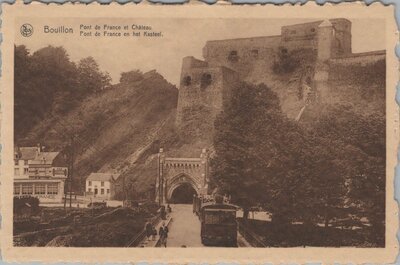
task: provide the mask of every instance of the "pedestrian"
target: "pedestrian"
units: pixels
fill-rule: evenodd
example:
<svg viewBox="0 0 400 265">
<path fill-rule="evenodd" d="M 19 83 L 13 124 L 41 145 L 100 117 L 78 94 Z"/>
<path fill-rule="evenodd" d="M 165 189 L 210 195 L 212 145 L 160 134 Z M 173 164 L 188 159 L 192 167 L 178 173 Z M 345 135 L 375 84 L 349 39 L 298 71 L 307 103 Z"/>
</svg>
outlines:
<svg viewBox="0 0 400 265">
<path fill-rule="evenodd" d="M 168 213 L 171 213 L 172 211 L 172 209 L 170 205 L 169 204 L 167 205 Z"/>
<path fill-rule="evenodd" d="M 165 235 L 164 226 L 160 226 L 159 233 L 159 235 L 160 245 L 165 247 L 166 249 L 167 245 L 167 239 Z"/>
<path fill-rule="evenodd" d="M 166 210 L 165 206 L 162 206 L 161 209 L 160 215 L 162 220 L 166 220 Z"/>
<path fill-rule="evenodd" d="M 152 241 L 156 241 L 155 240 L 157 234 L 157 231 L 155 227 L 153 225 L 152 227 Z"/>
<path fill-rule="evenodd" d="M 152 224 L 149 222 L 147 222 L 145 226 L 145 230 L 147 239 L 148 240 L 150 239 L 150 235 L 151 237 L 153 233 L 152 227 Z"/>
<path fill-rule="evenodd" d="M 164 224 L 166 223 L 163 223 L 163 227 L 165 238 L 168 238 L 168 231 L 169 233 L 168 227 Z"/>
</svg>

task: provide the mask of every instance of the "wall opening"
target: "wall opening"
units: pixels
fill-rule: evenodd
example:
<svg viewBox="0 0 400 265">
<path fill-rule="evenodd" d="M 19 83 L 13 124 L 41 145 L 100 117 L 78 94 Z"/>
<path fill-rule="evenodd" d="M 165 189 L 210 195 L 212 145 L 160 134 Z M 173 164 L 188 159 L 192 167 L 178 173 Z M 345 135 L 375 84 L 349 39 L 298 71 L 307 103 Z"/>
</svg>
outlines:
<svg viewBox="0 0 400 265">
<path fill-rule="evenodd" d="M 186 87 L 187 86 L 191 85 L 191 77 L 189 76 L 185 76 L 183 79 L 183 83 Z"/>
<path fill-rule="evenodd" d="M 253 58 L 258 58 L 259 52 L 257 49 L 253 49 L 252 51 L 251 49 L 251 54 Z"/>
<path fill-rule="evenodd" d="M 230 52 L 228 56 L 228 61 L 233 62 L 238 62 L 239 58 L 238 56 L 238 52 L 235 50 L 234 50 Z"/>
<path fill-rule="evenodd" d="M 201 78 L 201 88 L 205 88 L 211 84 L 212 80 L 211 74 L 207 73 L 204 73 Z"/>
<path fill-rule="evenodd" d="M 184 183 L 182 184 L 173 190 L 170 200 L 170 203 L 179 204 L 192 204 L 193 202 L 193 196 L 196 195 L 197 195 L 197 193 L 190 183 Z"/>
</svg>

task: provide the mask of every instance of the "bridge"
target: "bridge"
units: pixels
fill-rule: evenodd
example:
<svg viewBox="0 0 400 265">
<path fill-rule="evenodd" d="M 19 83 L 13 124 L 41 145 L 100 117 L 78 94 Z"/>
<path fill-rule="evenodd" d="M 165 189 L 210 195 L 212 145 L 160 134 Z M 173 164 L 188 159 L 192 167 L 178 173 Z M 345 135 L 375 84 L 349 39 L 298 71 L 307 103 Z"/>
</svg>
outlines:
<svg viewBox="0 0 400 265">
<path fill-rule="evenodd" d="M 158 176 L 156 182 L 156 202 L 161 205 L 169 203 L 192 203 L 193 195 L 207 195 L 209 179 L 209 166 L 208 155 L 206 149 L 203 149 L 199 157 L 195 158 L 182 158 L 166 157 L 162 148 L 161 148 L 158 155 Z"/>
</svg>

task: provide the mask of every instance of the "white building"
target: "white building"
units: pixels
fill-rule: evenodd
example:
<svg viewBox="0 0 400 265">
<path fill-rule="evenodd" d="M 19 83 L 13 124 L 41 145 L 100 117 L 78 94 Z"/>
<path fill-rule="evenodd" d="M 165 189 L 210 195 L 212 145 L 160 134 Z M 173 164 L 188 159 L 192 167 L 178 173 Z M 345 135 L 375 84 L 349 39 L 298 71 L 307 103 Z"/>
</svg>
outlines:
<svg viewBox="0 0 400 265">
<path fill-rule="evenodd" d="M 64 157 L 58 152 L 43 152 L 40 147 L 17 147 L 15 150 L 15 155 L 14 160 L 15 164 L 14 173 L 14 196 L 17 197 L 29 197 L 27 196 L 37 197 L 41 203 L 61 203 L 64 195 L 64 183 L 68 175 L 68 170 Z"/>
<path fill-rule="evenodd" d="M 85 193 L 86 197 L 95 197 L 101 199 L 109 200 L 114 198 L 115 194 L 115 183 L 118 178 L 121 174 L 109 173 L 92 173 L 86 178 Z"/>
</svg>

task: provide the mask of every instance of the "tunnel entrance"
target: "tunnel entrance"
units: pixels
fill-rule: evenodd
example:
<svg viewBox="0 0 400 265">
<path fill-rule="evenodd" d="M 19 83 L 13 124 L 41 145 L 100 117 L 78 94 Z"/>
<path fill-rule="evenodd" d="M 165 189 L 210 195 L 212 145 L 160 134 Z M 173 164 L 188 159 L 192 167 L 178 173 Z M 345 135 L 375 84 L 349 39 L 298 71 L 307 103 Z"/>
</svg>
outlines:
<svg viewBox="0 0 400 265">
<path fill-rule="evenodd" d="M 171 196 L 170 203 L 177 204 L 192 204 L 193 202 L 193 196 L 197 194 L 195 190 L 190 183 L 183 183 L 183 184 L 174 189 Z"/>
</svg>

